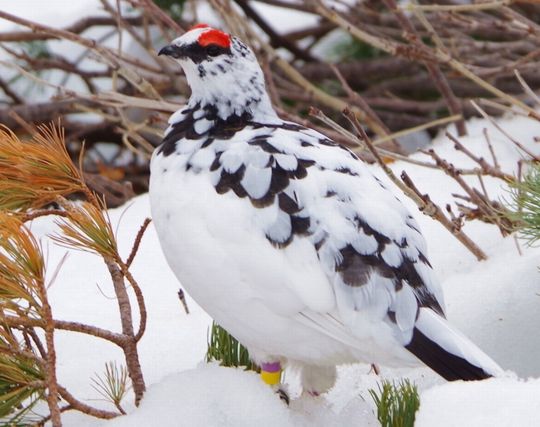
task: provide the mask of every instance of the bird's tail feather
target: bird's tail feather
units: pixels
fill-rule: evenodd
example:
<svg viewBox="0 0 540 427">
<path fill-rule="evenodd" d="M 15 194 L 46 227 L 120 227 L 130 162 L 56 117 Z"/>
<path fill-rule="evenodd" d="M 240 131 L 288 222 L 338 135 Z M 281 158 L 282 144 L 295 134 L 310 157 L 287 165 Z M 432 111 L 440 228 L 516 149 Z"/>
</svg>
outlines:
<svg viewBox="0 0 540 427">
<path fill-rule="evenodd" d="M 428 308 L 421 308 L 413 333 L 412 339 L 406 348 L 419 359 L 447 380 L 480 380 L 501 374 L 502 370 L 497 364 L 466 337 L 453 327 L 443 318 Z"/>
</svg>

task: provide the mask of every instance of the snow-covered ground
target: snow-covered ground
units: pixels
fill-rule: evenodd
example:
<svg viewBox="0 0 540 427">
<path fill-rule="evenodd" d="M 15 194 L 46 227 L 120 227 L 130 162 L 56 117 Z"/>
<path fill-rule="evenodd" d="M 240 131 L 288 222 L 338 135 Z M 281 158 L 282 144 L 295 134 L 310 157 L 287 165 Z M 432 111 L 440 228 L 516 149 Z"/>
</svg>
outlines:
<svg viewBox="0 0 540 427">
<path fill-rule="evenodd" d="M 176 294 L 180 285 L 165 263 L 154 230 L 151 225 L 144 237 L 132 269 L 144 292 L 148 310 L 148 329 L 140 344 L 140 357 L 149 391 L 137 410 L 125 399 L 129 415 L 107 422 L 73 413 L 65 413 L 64 420 L 66 426 L 172 426 L 359 426 L 378 425 L 373 412 L 373 405 L 367 391 L 381 381 L 364 365 L 343 366 L 340 370 L 337 384 L 327 395 L 317 398 L 299 395 L 298 380 L 294 372 L 287 372 L 286 377 L 293 400 L 288 408 L 252 373 L 203 363 L 210 319 L 188 296 L 189 316 L 183 311 Z M 477 383 L 446 383 L 427 369 L 393 370 L 383 368 L 382 375 L 388 378 L 407 376 L 420 386 L 421 404 L 417 426 L 498 425 L 531 425 L 540 423 L 540 380 L 525 380 L 540 375 L 540 334 L 536 331 L 540 320 L 540 249 L 521 245 L 522 255 L 518 252 L 514 238 L 502 238 L 493 227 L 479 222 L 467 225 L 465 231 L 490 255 L 487 261 L 479 262 L 451 235 L 437 223 L 425 217 L 410 203 L 410 208 L 418 220 L 428 242 L 430 258 L 445 290 L 449 318 L 506 369 L 518 374 Z M 105 264 L 97 257 L 83 252 L 71 252 L 49 292 L 55 318 L 85 322 L 116 330 L 120 329 L 117 309 Z M 110 344 L 82 335 L 61 332 L 57 334 L 59 380 L 80 398 L 102 407 L 112 409 L 109 403 L 95 400 L 101 398 L 90 385 L 90 377 L 103 371 L 104 363 L 111 360 L 123 361 L 121 353 Z M 511 172 L 520 156 L 514 147 L 484 120 L 472 120 L 468 125 L 470 135 L 461 141 L 474 152 L 490 158 L 482 132 L 483 127 L 488 128 L 499 161 L 506 172 Z M 138 228 L 149 212 L 148 198 L 143 194 L 127 206 L 110 211 L 110 217 L 117 230 L 121 253 L 127 256 Z M 441 204 L 451 200 L 450 193 L 460 191 L 451 180 L 434 170 L 399 162 L 391 166 L 398 173 L 405 169 L 420 188 Z M 540 148 L 532 137 L 540 134 L 540 124 L 521 117 L 499 120 L 500 124 L 516 138 L 539 154 Z M 33 221 L 32 230 L 42 238 L 51 275 L 67 250 L 49 241 L 46 235 L 56 229 L 50 217 Z M 434 139 L 433 146 L 439 154 L 457 165 L 465 167 L 470 163 L 443 137 Z M 507 194 L 500 181 L 486 179 L 486 188 L 493 199 Z M 380 176 L 380 171 L 374 166 L 372 171 Z"/>
</svg>

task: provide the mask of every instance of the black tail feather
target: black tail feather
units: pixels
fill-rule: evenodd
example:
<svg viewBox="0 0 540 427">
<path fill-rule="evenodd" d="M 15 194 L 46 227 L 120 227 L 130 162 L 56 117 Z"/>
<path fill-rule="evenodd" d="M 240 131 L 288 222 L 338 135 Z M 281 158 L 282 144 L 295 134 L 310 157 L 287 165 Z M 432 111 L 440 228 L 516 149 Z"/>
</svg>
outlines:
<svg viewBox="0 0 540 427">
<path fill-rule="evenodd" d="M 483 370 L 483 369 L 472 364 L 463 358 L 455 355 L 447 351 L 436 343 L 431 340 L 418 329 L 414 328 L 412 339 L 406 348 L 424 363 L 448 381 L 463 380 L 480 380 L 492 377 Z"/>
</svg>

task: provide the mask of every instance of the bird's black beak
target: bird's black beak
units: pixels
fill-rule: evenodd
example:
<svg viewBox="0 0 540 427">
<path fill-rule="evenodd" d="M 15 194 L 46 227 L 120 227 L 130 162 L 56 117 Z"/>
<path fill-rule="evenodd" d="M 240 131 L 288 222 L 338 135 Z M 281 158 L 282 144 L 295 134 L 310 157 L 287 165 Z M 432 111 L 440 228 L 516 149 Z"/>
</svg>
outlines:
<svg viewBox="0 0 540 427">
<path fill-rule="evenodd" d="M 179 46 L 173 45 L 168 45 L 164 47 L 158 52 L 158 55 L 164 55 L 172 57 L 177 59 L 183 56 L 182 51 L 182 50 Z"/>
</svg>

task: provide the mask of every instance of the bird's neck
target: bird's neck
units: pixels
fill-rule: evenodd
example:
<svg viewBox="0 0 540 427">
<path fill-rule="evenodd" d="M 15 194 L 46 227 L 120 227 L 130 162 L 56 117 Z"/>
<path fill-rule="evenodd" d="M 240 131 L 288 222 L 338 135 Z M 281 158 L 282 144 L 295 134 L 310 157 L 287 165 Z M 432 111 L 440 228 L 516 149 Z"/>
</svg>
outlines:
<svg viewBox="0 0 540 427">
<path fill-rule="evenodd" d="M 216 107 L 218 119 L 225 120 L 232 116 L 241 116 L 250 115 L 254 121 L 261 122 L 280 120 L 273 108 L 265 87 L 262 71 L 258 70 L 238 70 L 228 73 L 221 73 L 216 77 L 212 76 L 210 67 L 206 72 L 205 78 L 201 78 L 195 69 L 186 67 L 185 71 L 188 83 L 192 91 L 188 106 L 192 108 L 198 104 L 202 107 L 211 106 Z"/>
<path fill-rule="evenodd" d="M 210 95 L 205 91 L 195 92 L 194 90 L 188 104 L 188 108 L 197 108 L 195 107 L 210 109 L 216 111 L 217 119 L 226 121 L 231 117 L 250 117 L 250 120 L 261 123 L 272 123 L 279 119 L 275 111 L 272 106 L 270 99 L 266 93 L 256 96 L 247 93 L 237 92 L 232 96 L 221 96 L 214 91 Z"/>
</svg>

